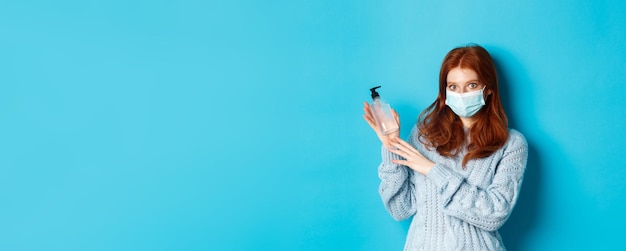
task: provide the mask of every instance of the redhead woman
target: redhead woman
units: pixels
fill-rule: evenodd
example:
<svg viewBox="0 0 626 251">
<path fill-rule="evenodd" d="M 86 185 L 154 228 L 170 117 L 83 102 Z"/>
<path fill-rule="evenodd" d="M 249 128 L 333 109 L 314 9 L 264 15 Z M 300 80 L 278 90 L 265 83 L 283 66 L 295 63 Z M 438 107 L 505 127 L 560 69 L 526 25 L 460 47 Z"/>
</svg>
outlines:
<svg viewBox="0 0 626 251">
<path fill-rule="evenodd" d="M 407 140 L 400 139 L 398 131 L 385 136 L 377 126 L 367 103 L 364 104 L 364 117 L 382 142 L 382 162 L 377 169 L 380 179 L 379 193 L 388 212 L 397 220 L 412 218 L 404 250 L 506 250 L 498 230 L 506 221 L 513 209 L 520 191 L 528 156 L 527 142 L 521 133 L 508 127 L 508 121 L 501 102 L 495 65 L 489 53 L 478 44 L 452 49 L 444 58 L 439 75 L 439 93 L 434 102 L 421 113 Z M 399 116 L 394 112 L 395 119 L 399 122 Z"/>
</svg>

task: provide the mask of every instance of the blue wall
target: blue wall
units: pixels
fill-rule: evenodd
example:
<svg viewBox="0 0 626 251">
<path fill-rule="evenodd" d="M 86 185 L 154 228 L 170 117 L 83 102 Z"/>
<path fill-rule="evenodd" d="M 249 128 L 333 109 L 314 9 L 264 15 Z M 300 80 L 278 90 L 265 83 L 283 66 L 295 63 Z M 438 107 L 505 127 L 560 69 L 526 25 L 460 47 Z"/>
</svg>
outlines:
<svg viewBox="0 0 626 251">
<path fill-rule="evenodd" d="M 401 250 L 409 222 L 396 222 L 387 214 L 378 196 L 379 143 L 361 117 L 362 102 L 369 99 L 368 88 L 381 82 L 381 94 L 400 112 L 404 137 L 420 112 L 436 98 L 438 67 L 445 53 L 456 46 L 475 41 L 488 49 L 497 62 L 503 87 L 502 96 L 513 127 L 525 134 L 530 146 L 529 164 L 519 204 L 501 231 L 509 250 L 608 250 L 622 247 L 626 184 L 626 111 L 626 2 L 620 1 L 211 1 L 1 1 L 0 5 L 0 250 Z"/>
</svg>

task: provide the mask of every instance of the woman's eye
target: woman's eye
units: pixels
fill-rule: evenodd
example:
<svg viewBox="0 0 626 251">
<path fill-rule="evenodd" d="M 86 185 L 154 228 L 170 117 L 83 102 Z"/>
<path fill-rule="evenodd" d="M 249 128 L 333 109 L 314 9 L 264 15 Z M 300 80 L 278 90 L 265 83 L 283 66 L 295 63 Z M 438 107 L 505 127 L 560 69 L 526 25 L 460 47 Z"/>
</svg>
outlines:
<svg viewBox="0 0 626 251">
<path fill-rule="evenodd" d="M 469 86 L 471 88 L 476 88 L 478 85 L 475 83 L 470 83 Z"/>
<path fill-rule="evenodd" d="M 448 88 L 451 90 L 455 90 L 456 88 L 456 86 L 452 85 L 451 84 Z"/>
</svg>

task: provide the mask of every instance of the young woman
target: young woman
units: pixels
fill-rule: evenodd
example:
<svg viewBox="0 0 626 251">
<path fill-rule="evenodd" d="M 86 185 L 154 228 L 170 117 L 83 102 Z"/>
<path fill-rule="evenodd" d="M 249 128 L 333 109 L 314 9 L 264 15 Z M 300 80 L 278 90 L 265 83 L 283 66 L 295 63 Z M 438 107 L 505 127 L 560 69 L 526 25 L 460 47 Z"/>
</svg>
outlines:
<svg viewBox="0 0 626 251">
<path fill-rule="evenodd" d="M 496 70 L 491 57 L 485 49 L 477 45 L 454 48 L 444 57 L 439 76 L 439 93 L 435 101 L 420 114 L 417 124 L 413 128 L 407 141 L 398 138 L 399 132 L 384 136 L 376 125 L 368 104 L 364 104 L 364 118 L 376 133 L 383 144 L 382 151 L 382 162 L 377 170 L 381 181 L 379 193 L 389 213 L 398 221 L 413 217 L 405 245 L 405 250 L 506 250 L 497 230 L 504 224 L 511 212 L 519 195 L 527 159 L 528 150 L 526 140 L 520 132 L 508 128 L 508 122 L 500 100 Z M 399 123 L 399 117 L 394 110 L 394 115 Z"/>
</svg>

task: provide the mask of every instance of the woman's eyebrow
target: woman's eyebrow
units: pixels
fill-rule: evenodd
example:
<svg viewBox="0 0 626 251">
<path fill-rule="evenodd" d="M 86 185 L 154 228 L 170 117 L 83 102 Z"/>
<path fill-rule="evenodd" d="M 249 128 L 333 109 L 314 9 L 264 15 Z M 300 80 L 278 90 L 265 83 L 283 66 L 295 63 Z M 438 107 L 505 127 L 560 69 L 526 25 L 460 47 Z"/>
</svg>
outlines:
<svg viewBox="0 0 626 251">
<path fill-rule="evenodd" d="M 480 83 L 480 81 L 476 79 L 472 80 L 470 80 L 466 82 L 466 84 L 473 83 Z"/>
</svg>

